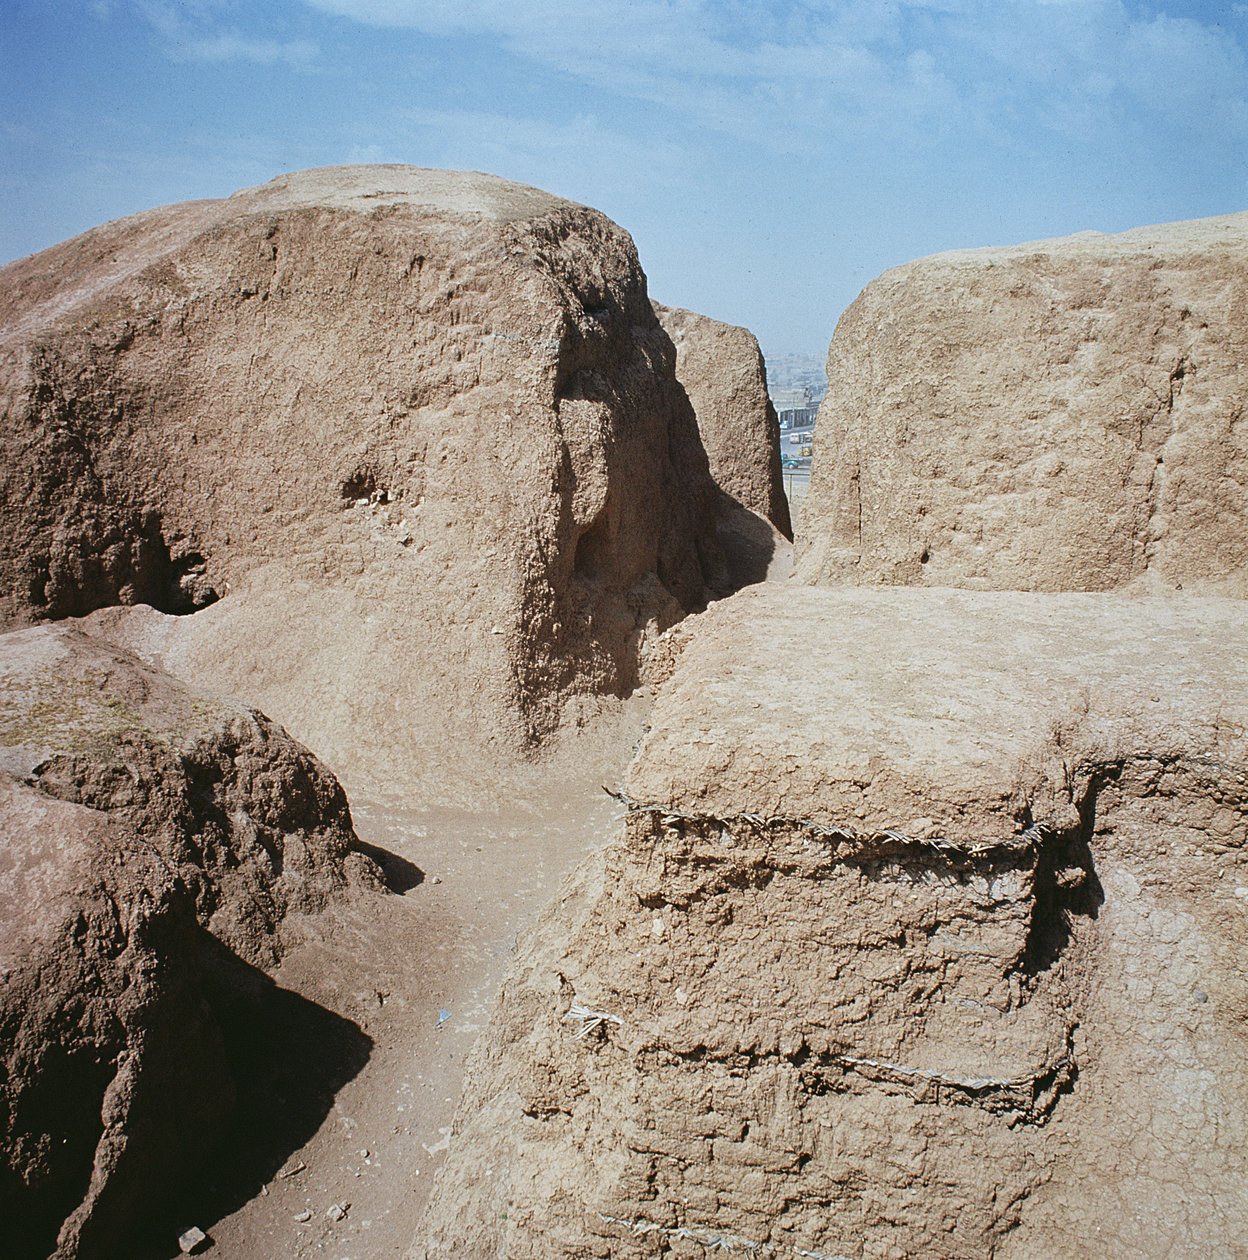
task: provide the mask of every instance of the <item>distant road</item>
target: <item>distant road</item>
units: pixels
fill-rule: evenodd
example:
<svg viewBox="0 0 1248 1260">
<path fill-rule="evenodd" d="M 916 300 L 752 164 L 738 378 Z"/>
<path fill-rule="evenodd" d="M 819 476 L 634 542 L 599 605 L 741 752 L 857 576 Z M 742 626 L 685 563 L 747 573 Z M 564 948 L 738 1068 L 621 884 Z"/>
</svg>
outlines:
<svg viewBox="0 0 1248 1260">
<path fill-rule="evenodd" d="M 804 505 L 808 495 L 810 480 L 810 467 L 808 463 L 804 468 L 783 470 L 783 487 L 790 506 L 790 512 L 796 524 L 797 517 Z"/>
</svg>

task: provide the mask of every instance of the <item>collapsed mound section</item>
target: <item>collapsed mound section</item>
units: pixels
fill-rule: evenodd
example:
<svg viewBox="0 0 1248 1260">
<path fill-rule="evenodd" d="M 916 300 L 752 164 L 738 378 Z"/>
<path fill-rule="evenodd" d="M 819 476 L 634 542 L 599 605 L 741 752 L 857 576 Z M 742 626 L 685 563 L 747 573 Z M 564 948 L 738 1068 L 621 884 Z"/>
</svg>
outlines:
<svg viewBox="0 0 1248 1260">
<path fill-rule="evenodd" d="M 575 879 L 523 949 L 471 1072 L 418 1255 L 605 1256 L 1086 1256 L 1088 1237 L 1107 1253 L 1149 1256 L 1242 1247 L 1248 1240 L 1248 1207 L 1237 1168 L 1248 1117 L 1242 1074 L 1248 945 L 1248 678 L 1241 650 L 1246 618 L 1238 601 L 1127 600 L 1111 596 L 802 590 L 743 594 L 674 632 L 678 657 L 621 795 L 622 831 Z M 801 668 L 774 647 L 801 630 Z"/>
<path fill-rule="evenodd" d="M 758 341 L 748 329 L 724 323 L 690 311 L 653 304 L 660 321 L 676 349 L 676 376 L 690 397 L 715 482 L 744 506 L 769 521 L 786 539 L 792 539 L 793 531 L 780 463 L 778 419 L 768 394 L 765 367 Z"/>
<path fill-rule="evenodd" d="M 374 864 L 358 852 L 345 797 L 328 770 L 260 713 L 194 693 L 128 655 L 67 627 L 39 627 L 0 636 L 0 832 L 4 836 L 0 896 L 0 1253 L 17 1258 L 75 1260 L 115 1256 L 153 1222 L 166 1226 L 166 1202 L 201 1164 L 229 1122 L 240 1087 L 234 1061 L 256 1011 L 248 993 L 268 983 L 261 973 L 279 961 L 294 916 L 316 913 L 351 887 L 381 888 Z"/>
</svg>

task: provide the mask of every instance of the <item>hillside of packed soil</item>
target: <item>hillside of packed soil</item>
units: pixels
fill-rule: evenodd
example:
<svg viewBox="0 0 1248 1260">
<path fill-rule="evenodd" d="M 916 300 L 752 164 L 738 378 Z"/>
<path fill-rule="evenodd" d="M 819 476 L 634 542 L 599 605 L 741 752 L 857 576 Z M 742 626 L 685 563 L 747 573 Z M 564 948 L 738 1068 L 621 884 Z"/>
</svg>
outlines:
<svg viewBox="0 0 1248 1260">
<path fill-rule="evenodd" d="M 1239 601 L 939 591 L 820 591 L 767 587 L 744 593 L 673 631 L 675 663 L 619 797 L 626 815 L 611 843 L 584 862 L 524 946 L 472 1061 L 444 1166 L 411 1256 L 612 1257 L 730 1253 L 783 1257 L 924 1257 L 1220 1254 L 1248 1242 L 1240 1152 L 1248 1135 L 1244 1082 L 1248 869 L 1248 606 Z M 773 645 L 802 639 L 802 666 Z"/>
<path fill-rule="evenodd" d="M 0 473 L 4 487 L 0 560 L 0 724 L 4 1070 L 0 1250 L 17 1257 L 168 1254 L 184 1225 L 210 1226 L 206 1247 L 319 1246 L 388 1217 L 332 1172 L 348 1156 L 377 1192 L 410 1205 L 384 1224 L 391 1251 L 405 1244 L 424 1197 L 409 1185 L 442 1150 L 465 1048 L 494 994 L 514 932 L 594 838 L 599 779 L 618 780 L 636 732 L 625 698 L 640 686 L 661 630 L 788 560 L 788 541 L 713 480 L 672 344 L 656 319 L 630 238 L 599 213 L 489 176 L 372 166 L 303 172 L 223 200 L 166 207 L 108 225 L 0 271 Z M 373 1134 L 367 1159 L 332 1122 L 337 1094 Z M 339 782 L 272 718 L 294 730 L 348 783 L 373 842 L 359 838 Z M 414 1061 L 397 1088 L 409 1096 L 398 1158 L 387 1103 L 398 1065 Z M 335 1199 L 287 1213 L 289 1194 L 318 1187 Z M 751 406 L 765 418 L 765 385 L 757 372 Z"/>
<path fill-rule="evenodd" d="M 222 200 L 153 209 L 0 270 L 0 1253 L 18 1260 L 171 1260 L 185 1249 L 240 1260 L 751 1256 L 833 1260 L 1223 1256 L 1248 1251 L 1242 1151 L 1248 1142 L 1248 644 L 1247 215 L 925 259 L 880 276 L 845 314 L 832 340 L 814 473 L 793 555 L 758 344 L 748 331 L 651 302 L 631 238 L 598 212 L 489 176 L 391 166 L 302 171 Z"/>
<path fill-rule="evenodd" d="M 345 794 L 323 766 L 260 713 L 196 692 L 74 627 L 46 626 L 0 635 L 0 928 L 0 1253 L 13 1257 L 104 1258 L 142 1243 L 145 1228 L 165 1220 L 165 1200 L 204 1172 L 204 1156 L 224 1137 L 254 1068 L 268 1057 L 253 1039 L 273 992 L 267 976 L 299 933 L 294 923 L 350 896 L 381 897 L 382 877 L 354 834 Z"/>
</svg>

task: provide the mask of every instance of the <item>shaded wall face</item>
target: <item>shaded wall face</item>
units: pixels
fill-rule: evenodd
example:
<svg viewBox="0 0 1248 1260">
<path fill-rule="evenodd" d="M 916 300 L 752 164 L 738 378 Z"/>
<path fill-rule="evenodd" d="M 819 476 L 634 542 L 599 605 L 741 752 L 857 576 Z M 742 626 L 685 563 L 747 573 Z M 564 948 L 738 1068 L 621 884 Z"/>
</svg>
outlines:
<svg viewBox="0 0 1248 1260">
<path fill-rule="evenodd" d="M 7 1257 L 97 1258 L 143 1251 L 152 1238 L 177 1236 L 177 1197 L 226 1131 L 237 1093 L 255 1107 L 257 1072 L 271 1082 L 273 1061 L 299 1060 L 300 1049 L 271 1014 L 277 1003 L 307 1011 L 301 1041 L 316 1045 L 318 1063 L 300 1065 L 306 1081 L 315 1080 L 337 1036 L 359 1052 L 366 1041 L 354 1026 L 276 989 L 260 970 L 277 966 L 288 943 L 287 915 L 305 920 L 339 896 L 380 888 L 379 872 L 360 851 L 343 791 L 319 762 L 260 714 L 189 689 L 77 628 L 42 626 L 0 637 L 0 752 L 0 824 L 6 867 L 0 899 L 0 1108 L 0 1251 Z M 280 1117 L 268 1117 L 280 1147 L 314 1092 L 343 1083 L 334 1065 L 311 1093 L 290 1074 Z M 232 1146 L 232 1159 L 252 1164 L 251 1186 L 260 1160 Z"/>
<path fill-rule="evenodd" d="M 520 687 L 540 707 L 559 697 L 563 684 L 578 673 L 602 693 L 625 694 L 636 683 L 640 643 L 684 614 L 704 606 L 718 566 L 714 537 L 715 489 L 688 400 L 676 380 L 671 345 L 655 319 L 645 294 L 645 281 L 627 239 L 618 233 L 602 241 L 591 235 L 564 242 L 571 263 L 559 277 L 563 314 L 551 399 L 556 442 L 552 472 L 555 496 L 545 518 L 544 570 L 525 587 L 525 625 L 531 630 L 533 650 L 520 665 Z"/>
<path fill-rule="evenodd" d="M 671 337 L 677 352 L 676 373 L 693 406 L 701 439 L 707 450 L 712 474 L 718 486 L 748 509 L 764 518 L 788 539 L 793 533 L 780 467 L 778 422 L 768 395 L 764 363 L 756 338 L 747 329 L 725 324 L 694 312 L 653 304 L 665 332 Z"/>
</svg>

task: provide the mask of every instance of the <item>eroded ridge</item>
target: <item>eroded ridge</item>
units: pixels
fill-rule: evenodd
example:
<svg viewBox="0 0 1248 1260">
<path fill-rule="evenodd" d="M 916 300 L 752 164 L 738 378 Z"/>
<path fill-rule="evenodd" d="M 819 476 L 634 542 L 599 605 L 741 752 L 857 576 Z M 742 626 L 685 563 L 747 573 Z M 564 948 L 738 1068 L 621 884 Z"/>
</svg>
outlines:
<svg viewBox="0 0 1248 1260">
<path fill-rule="evenodd" d="M 1248 812 L 1243 607 L 1228 601 L 1184 608 L 1104 597 L 929 594 L 789 591 L 744 596 L 706 613 L 688 633 L 622 790 L 618 835 L 583 869 L 522 950 L 476 1060 L 421 1243 L 430 1257 L 454 1250 L 523 1257 L 758 1255 L 1084 1257 L 1094 1235 L 1113 1253 L 1146 1256 L 1248 1242 L 1248 1208 L 1238 1170 L 1248 1108 L 1237 1071 L 1244 1049 Z M 808 627 L 801 680 L 777 672 L 774 647 L 794 620 Z"/>
<path fill-rule="evenodd" d="M 349 788 L 385 793 L 428 775 L 439 800 L 483 766 L 522 759 L 583 711 L 593 712 L 636 687 L 643 646 L 679 618 L 741 585 L 718 540 L 719 499 L 688 398 L 675 377 L 675 350 L 656 319 L 631 237 L 596 211 L 490 177 L 395 166 L 299 172 L 223 200 L 166 207 L 103 226 L 5 269 L 0 291 L 0 504 L 0 628 L 94 614 L 127 647 L 193 683 L 259 706 L 334 767 Z M 430 769 L 425 731 L 464 749 L 454 777 Z"/>
<path fill-rule="evenodd" d="M 69 626 L 42 626 L 0 636 L 0 1152 L 0 1254 L 18 1260 L 89 1260 L 140 1252 L 165 1229 L 187 1186 L 227 1180 L 204 1172 L 217 1146 L 241 1112 L 255 1108 L 262 1088 L 287 1091 L 261 1143 L 230 1142 L 231 1175 L 256 1176 L 304 1124 L 320 1122 L 324 1100 L 358 1069 L 372 1043 L 356 1026 L 278 986 L 269 976 L 313 916 L 351 897 L 381 894 L 381 874 L 358 843 L 344 792 L 325 767 L 260 712 L 190 690 L 156 669 Z M 293 1059 L 302 1070 L 282 1078 L 280 1065 Z M 316 1054 L 303 1061 L 301 1040 L 316 1044 Z"/>
<path fill-rule="evenodd" d="M 659 839 L 654 826 L 711 846 L 701 859 L 709 865 L 740 840 L 786 845 L 796 838 L 826 847 L 825 861 L 854 866 L 872 880 L 889 880 L 917 886 L 937 882 L 954 889 L 967 889 L 978 877 L 986 893 L 1011 872 L 1026 871 L 1034 881 L 1039 870 L 1054 865 L 1054 853 L 1078 842 L 1052 822 L 1031 823 L 1006 841 L 955 841 L 939 836 L 912 836 L 896 826 L 870 833 L 852 825 L 747 813 L 727 818 L 687 812 L 662 805 L 637 803 L 619 788 L 608 793 L 627 807 L 629 840 L 652 844 Z M 789 1057 L 802 1068 L 802 1086 L 809 1094 L 845 1092 L 873 1085 L 887 1091 L 900 1089 L 940 1104 L 966 1104 L 1011 1116 L 1011 1122 L 1042 1123 L 1077 1072 L 1073 1056 L 1074 1021 L 1069 1023 L 1064 1044 L 1049 1061 L 1030 1071 L 1003 1076 L 944 1071 L 844 1053 L 813 1056 L 807 1051 Z M 1034 939 L 1043 932 L 1042 920 L 1052 917 L 1052 908 L 1037 900 L 1022 957 L 1024 967 Z M 1085 872 L 1073 867 L 1063 873 L 1067 887 L 1081 886 Z M 805 873 L 815 879 L 829 874 L 821 861 Z M 772 870 L 795 870 L 782 858 Z"/>
</svg>

